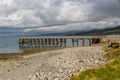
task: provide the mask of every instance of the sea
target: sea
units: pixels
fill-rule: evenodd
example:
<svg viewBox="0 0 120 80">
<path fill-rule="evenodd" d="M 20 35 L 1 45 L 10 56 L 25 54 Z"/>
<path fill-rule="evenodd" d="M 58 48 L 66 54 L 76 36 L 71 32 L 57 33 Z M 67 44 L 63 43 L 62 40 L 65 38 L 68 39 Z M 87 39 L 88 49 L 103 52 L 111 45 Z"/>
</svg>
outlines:
<svg viewBox="0 0 120 80">
<path fill-rule="evenodd" d="M 20 37 L 24 37 L 22 36 L 0 36 L 0 53 L 20 53 L 24 51 L 20 48 L 19 47 L 18 41 Z M 85 40 L 85 45 L 88 45 L 89 43 L 89 41 Z M 67 45 L 70 45 L 69 40 L 67 41 Z M 82 44 L 81 40 L 79 45 L 82 45 L 81 42 Z M 28 37 L 32 37 L 34 36 L 30 36 Z M 23 36 L 26 37 L 28 36 Z M 51 37 L 52 37 L 52 36 L 51 35 Z"/>
<path fill-rule="evenodd" d="M 0 53 L 19 53 L 23 51 L 23 49 L 22 51 L 19 47 L 18 40 L 20 36 L 0 36 Z"/>
</svg>

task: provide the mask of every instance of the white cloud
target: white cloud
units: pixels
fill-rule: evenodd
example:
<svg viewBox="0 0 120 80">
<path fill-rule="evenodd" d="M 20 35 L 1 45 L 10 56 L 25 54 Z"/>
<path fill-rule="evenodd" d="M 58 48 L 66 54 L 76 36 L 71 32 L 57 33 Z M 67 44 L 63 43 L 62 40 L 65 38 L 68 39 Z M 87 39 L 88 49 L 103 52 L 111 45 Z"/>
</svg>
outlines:
<svg viewBox="0 0 120 80">
<path fill-rule="evenodd" d="M 120 25 L 120 4 L 119 6 L 120 1 L 118 0 L 78 0 L 0 0 L 0 26 L 10 26 L 19 28 L 24 27 L 32 27 L 49 25 L 54 24 L 66 24 L 64 25 L 59 25 L 47 27 L 44 27 L 27 29 L 23 30 L 26 32 L 31 31 L 38 31 L 53 32 L 57 32 L 75 30 L 87 30 L 95 28 L 100 28 L 111 27 L 115 26 Z"/>
</svg>

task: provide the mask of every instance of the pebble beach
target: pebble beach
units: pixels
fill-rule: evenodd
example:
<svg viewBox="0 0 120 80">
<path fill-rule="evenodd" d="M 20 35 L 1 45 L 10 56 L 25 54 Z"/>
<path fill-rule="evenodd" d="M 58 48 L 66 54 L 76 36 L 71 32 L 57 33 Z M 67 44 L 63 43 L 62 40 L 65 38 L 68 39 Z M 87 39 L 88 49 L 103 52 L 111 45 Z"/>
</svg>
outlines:
<svg viewBox="0 0 120 80">
<path fill-rule="evenodd" d="M 67 48 L 56 50 L 42 52 L 38 52 L 33 54 L 23 56 L 23 58 L 18 60 L 11 60 L 3 61 L 5 60 L 0 60 L 0 80 L 66 80 L 74 75 L 79 72 L 83 71 L 87 69 L 100 67 L 101 66 L 106 64 L 106 59 L 102 56 L 106 54 L 102 49 L 103 49 L 103 46 L 91 46 L 89 47 L 77 47 Z"/>
</svg>

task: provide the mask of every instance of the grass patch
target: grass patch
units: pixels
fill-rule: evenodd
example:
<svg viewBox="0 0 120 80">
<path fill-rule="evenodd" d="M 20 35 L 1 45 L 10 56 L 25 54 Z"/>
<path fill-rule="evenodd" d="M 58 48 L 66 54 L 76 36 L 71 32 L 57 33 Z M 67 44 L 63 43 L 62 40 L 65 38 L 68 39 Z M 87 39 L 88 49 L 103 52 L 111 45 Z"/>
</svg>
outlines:
<svg viewBox="0 0 120 80">
<path fill-rule="evenodd" d="M 109 62 L 110 63 L 106 65 L 97 69 L 90 69 L 80 73 L 80 75 L 72 77 L 70 80 L 120 80 L 120 48 L 114 49 L 104 48 L 105 51 L 109 53 L 104 56 L 107 57 Z"/>
</svg>

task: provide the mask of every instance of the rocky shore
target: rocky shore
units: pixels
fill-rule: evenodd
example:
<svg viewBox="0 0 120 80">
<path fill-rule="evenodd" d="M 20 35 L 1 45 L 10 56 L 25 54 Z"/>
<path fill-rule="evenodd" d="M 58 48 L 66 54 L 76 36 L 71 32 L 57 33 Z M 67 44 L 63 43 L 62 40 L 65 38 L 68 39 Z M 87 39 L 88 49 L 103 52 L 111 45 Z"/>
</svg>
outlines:
<svg viewBox="0 0 120 80">
<path fill-rule="evenodd" d="M 104 47 L 100 46 L 93 46 L 91 47 L 78 47 L 68 48 L 57 50 L 43 52 L 39 52 L 37 53 L 24 56 L 23 57 L 22 59 L 16 60 L 12 60 L 8 61 L 0 60 L 0 80 L 65 80 L 70 77 L 74 75 L 78 72 L 83 71 L 89 68 L 93 68 L 98 67 L 102 65 L 106 64 L 106 59 L 102 56 L 106 53 L 101 49 Z"/>
</svg>

